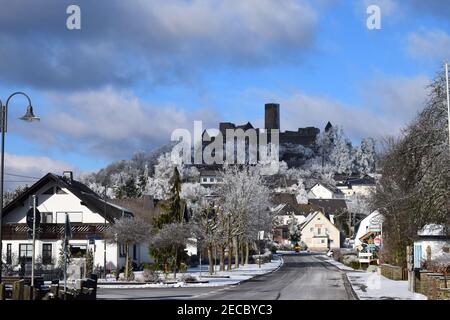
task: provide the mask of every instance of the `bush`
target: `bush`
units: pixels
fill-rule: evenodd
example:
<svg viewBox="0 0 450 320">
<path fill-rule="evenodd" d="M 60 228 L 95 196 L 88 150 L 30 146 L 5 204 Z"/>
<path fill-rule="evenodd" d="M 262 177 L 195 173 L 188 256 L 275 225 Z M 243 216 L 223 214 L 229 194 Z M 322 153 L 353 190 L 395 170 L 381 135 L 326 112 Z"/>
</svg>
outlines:
<svg viewBox="0 0 450 320">
<path fill-rule="evenodd" d="M 356 261 L 354 261 L 352 260 L 349 264 L 348 266 L 354 269 L 359 269 L 360 267 L 360 263 Z"/>
<path fill-rule="evenodd" d="M 276 254 L 276 253 L 278 249 L 275 245 L 272 245 L 270 248 L 270 250 L 272 254 Z"/>
<path fill-rule="evenodd" d="M 151 269 L 144 269 L 143 272 L 143 278 L 145 282 L 150 282 L 155 283 L 159 282 L 159 277 L 158 272 Z"/>
<path fill-rule="evenodd" d="M 179 271 L 182 273 L 185 273 L 186 272 L 188 268 L 187 264 L 182 262 L 183 263 L 180 263 Z"/>
<path fill-rule="evenodd" d="M 185 275 L 182 277 L 182 281 L 185 282 L 193 282 L 197 281 L 197 278 L 191 275 Z"/>
</svg>

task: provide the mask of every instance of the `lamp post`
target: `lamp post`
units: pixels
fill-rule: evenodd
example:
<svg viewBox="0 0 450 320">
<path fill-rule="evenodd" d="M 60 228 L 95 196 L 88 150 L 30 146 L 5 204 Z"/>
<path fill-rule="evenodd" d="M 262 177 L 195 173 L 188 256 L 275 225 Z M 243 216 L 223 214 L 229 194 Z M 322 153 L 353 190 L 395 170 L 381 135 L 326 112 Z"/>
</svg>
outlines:
<svg viewBox="0 0 450 320">
<path fill-rule="evenodd" d="M 34 115 L 30 97 L 26 94 L 22 92 L 15 92 L 9 96 L 7 100 L 5 106 L 0 99 L 0 111 L 1 113 L 0 118 L 1 140 L 1 153 L 0 168 L 1 172 L 0 177 L 0 284 L 2 280 L 2 229 L 3 209 L 4 197 L 3 199 L 4 181 L 4 158 L 5 138 L 5 134 L 7 131 L 7 121 L 8 109 L 9 103 L 12 98 L 17 95 L 21 95 L 26 97 L 28 101 L 28 105 L 26 113 L 19 119 L 29 122 L 41 120 Z"/>
</svg>

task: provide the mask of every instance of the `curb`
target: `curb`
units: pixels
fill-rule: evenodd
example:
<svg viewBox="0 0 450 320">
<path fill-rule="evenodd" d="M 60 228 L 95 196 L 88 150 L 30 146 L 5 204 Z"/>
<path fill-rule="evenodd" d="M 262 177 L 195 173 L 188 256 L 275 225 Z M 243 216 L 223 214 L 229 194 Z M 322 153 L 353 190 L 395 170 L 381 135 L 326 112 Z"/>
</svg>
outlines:
<svg viewBox="0 0 450 320">
<path fill-rule="evenodd" d="M 346 272 L 345 271 L 343 275 L 344 285 L 347 292 L 350 291 L 351 295 L 354 301 L 355 300 L 360 300 L 359 296 L 358 296 L 353 287 L 348 277 Z"/>
<path fill-rule="evenodd" d="M 352 298 L 352 300 L 360 300 L 359 296 L 356 293 L 349 279 L 348 280 L 347 272 L 356 272 L 356 270 L 345 270 L 341 269 L 337 266 L 325 260 L 321 259 L 318 260 L 320 260 L 324 263 L 329 265 L 335 268 L 341 272 L 344 284 L 344 287 L 346 291 Z"/>
</svg>

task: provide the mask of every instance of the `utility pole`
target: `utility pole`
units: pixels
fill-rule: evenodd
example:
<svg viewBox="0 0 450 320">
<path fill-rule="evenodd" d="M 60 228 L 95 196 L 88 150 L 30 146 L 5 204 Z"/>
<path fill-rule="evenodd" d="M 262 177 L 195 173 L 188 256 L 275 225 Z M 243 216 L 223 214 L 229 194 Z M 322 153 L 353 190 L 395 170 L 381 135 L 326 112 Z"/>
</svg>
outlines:
<svg viewBox="0 0 450 320">
<path fill-rule="evenodd" d="M 106 275 L 107 257 L 107 252 L 106 254 L 107 247 L 105 235 L 107 226 L 107 218 L 106 220 L 107 208 L 106 198 L 107 196 L 107 185 L 105 182 L 104 197 L 104 233 L 103 237 L 104 247 L 104 277 L 106 280 Z"/>
<path fill-rule="evenodd" d="M 449 83 L 448 64 L 448 62 L 445 63 L 446 82 L 446 88 L 447 100 L 448 122 L 449 140 L 449 153 L 450 151 L 450 100 Z"/>
<path fill-rule="evenodd" d="M 35 276 L 35 261 L 36 233 L 36 195 L 32 195 L 33 203 L 33 219 L 32 238 L 32 261 L 31 280 L 31 287 L 34 288 Z"/>
</svg>

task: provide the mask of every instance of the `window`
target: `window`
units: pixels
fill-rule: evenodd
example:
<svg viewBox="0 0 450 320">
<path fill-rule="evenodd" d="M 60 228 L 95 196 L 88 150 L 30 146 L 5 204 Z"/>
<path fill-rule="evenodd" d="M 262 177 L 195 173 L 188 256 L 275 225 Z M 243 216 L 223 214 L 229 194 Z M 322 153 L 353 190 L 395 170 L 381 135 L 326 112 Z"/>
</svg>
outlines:
<svg viewBox="0 0 450 320">
<path fill-rule="evenodd" d="M 32 258 L 32 244 L 19 244 L 19 257 L 21 258 L 25 258 L 26 260 L 26 262 L 31 262 Z"/>
<path fill-rule="evenodd" d="M 207 182 L 207 178 L 202 178 L 202 182 Z"/>
<path fill-rule="evenodd" d="M 46 265 L 52 264 L 52 244 L 43 244 L 42 253 L 42 262 L 45 266 Z"/>
<path fill-rule="evenodd" d="M 321 228 L 317 228 L 317 234 L 320 235 L 321 233 Z"/>
<path fill-rule="evenodd" d="M 53 223 L 53 213 L 51 212 L 42 212 L 41 215 L 41 223 Z"/>
<path fill-rule="evenodd" d="M 6 260 L 6 264 L 11 265 L 12 263 L 12 244 L 7 244 Z"/>
<path fill-rule="evenodd" d="M 314 230 L 314 228 L 312 226 L 310 229 L 310 232 L 313 232 Z"/>
<path fill-rule="evenodd" d="M 83 244 L 85 245 L 70 245 L 70 253 L 72 257 L 76 258 L 80 258 L 85 257 L 87 249 L 87 245 Z"/>
<path fill-rule="evenodd" d="M 119 256 L 123 258 L 124 257 L 126 257 L 126 254 L 125 245 L 121 244 L 119 246 Z"/>
<path fill-rule="evenodd" d="M 56 187 L 56 192 L 54 193 L 59 194 L 68 194 L 59 187 Z"/>
<path fill-rule="evenodd" d="M 137 260 L 137 248 L 136 244 L 134 245 L 133 246 L 133 260 Z"/>
<path fill-rule="evenodd" d="M 322 244 L 325 243 L 325 240 L 322 239 L 321 242 Z"/>
<path fill-rule="evenodd" d="M 45 195 L 53 195 L 54 193 L 54 188 L 52 187 L 48 189 L 44 192 L 42 193 Z"/>
</svg>

